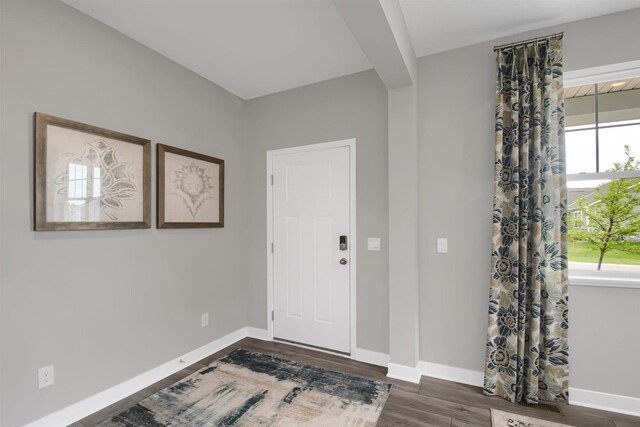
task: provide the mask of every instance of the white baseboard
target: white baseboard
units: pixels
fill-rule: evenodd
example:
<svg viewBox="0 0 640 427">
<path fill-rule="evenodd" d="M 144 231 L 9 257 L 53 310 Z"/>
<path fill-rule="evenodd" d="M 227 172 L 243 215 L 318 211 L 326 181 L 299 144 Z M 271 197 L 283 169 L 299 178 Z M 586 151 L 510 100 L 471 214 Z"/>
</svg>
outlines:
<svg viewBox="0 0 640 427">
<path fill-rule="evenodd" d="M 379 366 L 388 367 L 390 359 L 389 354 L 374 351 L 358 348 L 356 348 L 355 354 L 351 356 L 356 360 L 362 362 L 371 364 Z"/>
<path fill-rule="evenodd" d="M 246 337 L 248 333 L 248 327 L 243 327 L 210 343 L 132 378 L 85 399 L 28 424 L 27 427 L 39 427 L 66 426 L 102 409 L 147 387 L 220 350 Z"/>
<path fill-rule="evenodd" d="M 210 343 L 83 400 L 30 423 L 26 427 L 39 427 L 66 426 L 79 420 L 139 391 L 144 388 L 246 337 L 268 340 L 266 330 L 253 327 L 243 327 Z M 388 366 L 388 377 L 419 384 L 422 375 L 481 387 L 483 383 L 483 372 L 422 361 L 415 367 L 389 363 L 389 354 L 362 349 L 356 349 L 355 360 L 382 366 Z M 570 404 L 632 415 L 640 417 L 640 398 L 605 393 L 588 390 L 569 388 Z"/>
<path fill-rule="evenodd" d="M 634 416 L 640 416 L 640 398 L 631 397 L 573 388 L 569 388 L 569 398 L 570 404 L 626 414 Z"/>
<path fill-rule="evenodd" d="M 414 367 L 392 363 L 389 363 L 387 376 L 391 378 L 397 379 L 409 382 L 416 383 L 420 382 L 421 375 L 420 371 L 418 367 Z"/>
<path fill-rule="evenodd" d="M 267 341 L 268 340 L 268 333 L 266 329 L 259 328 L 248 326 L 246 327 L 247 331 L 247 335 L 248 337 Z"/>
<path fill-rule="evenodd" d="M 640 398 L 611 394 L 588 390 L 569 388 L 569 400 L 571 405 L 581 406 L 626 414 L 634 416 L 640 416 Z M 421 375 L 433 377 L 450 381 L 482 387 L 484 380 L 484 376 L 483 372 L 433 363 L 424 361 L 420 361 L 418 365 Z"/>
<path fill-rule="evenodd" d="M 484 376 L 482 372 L 439 364 L 425 361 L 420 361 L 418 366 L 421 374 L 426 376 L 482 387 L 483 386 Z"/>
</svg>

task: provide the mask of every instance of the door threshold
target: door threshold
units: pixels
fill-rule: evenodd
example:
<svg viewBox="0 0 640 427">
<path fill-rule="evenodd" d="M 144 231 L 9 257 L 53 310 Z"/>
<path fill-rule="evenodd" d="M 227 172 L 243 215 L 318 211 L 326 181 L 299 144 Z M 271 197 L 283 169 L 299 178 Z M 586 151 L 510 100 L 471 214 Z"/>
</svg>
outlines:
<svg viewBox="0 0 640 427">
<path fill-rule="evenodd" d="M 349 358 L 351 358 L 351 354 L 348 352 L 342 352 L 325 348 L 323 347 L 306 344 L 301 343 L 280 338 L 274 337 L 273 341 L 298 347 L 318 351 L 325 353 L 339 356 Z"/>
</svg>

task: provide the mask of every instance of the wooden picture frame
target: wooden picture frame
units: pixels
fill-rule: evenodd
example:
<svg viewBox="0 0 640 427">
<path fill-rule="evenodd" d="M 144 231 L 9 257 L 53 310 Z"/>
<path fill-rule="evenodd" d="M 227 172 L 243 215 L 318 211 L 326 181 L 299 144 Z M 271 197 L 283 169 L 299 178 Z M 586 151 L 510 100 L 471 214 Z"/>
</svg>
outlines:
<svg viewBox="0 0 640 427">
<path fill-rule="evenodd" d="M 34 114 L 35 130 L 35 152 L 34 227 L 35 231 L 58 230 L 98 230 L 150 228 L 151 222 L 151 144 L 149 140 L 73 121 L 37 112 Z"/>
<path fill-rule="evenodd" d="M 219 228 L 224 227 L 224 160 L 202 154 L 163 144 L 157 144 L 157 228 L 161 229 L 172 228 Z"/>
</svg>

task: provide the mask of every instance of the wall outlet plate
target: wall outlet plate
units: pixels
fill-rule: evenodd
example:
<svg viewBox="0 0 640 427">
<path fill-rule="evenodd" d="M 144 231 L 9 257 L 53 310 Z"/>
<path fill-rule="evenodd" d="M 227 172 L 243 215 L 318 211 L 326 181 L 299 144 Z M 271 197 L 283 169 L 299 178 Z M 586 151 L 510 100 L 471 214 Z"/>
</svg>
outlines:
<svg viewBox="0 0 640 427">
<path fill-rule="evenodd" d="M 206 312 L 201 315 L 201 326 L 204 327 L 208 326 L 209 322 L 209 314 L 210 313 Z"/>
<path fill-rule="evenodd" d="M 448 239 L 446 238 L 437 238 L 437 253 L 448 253 Z"/>
<path fill-rule="evenodd" d="M 41 389 L 50 386 L 54 384 L 54 365 L 50 365 L 45 367 L 38 369 L 38 388 Z"/>
</svg>

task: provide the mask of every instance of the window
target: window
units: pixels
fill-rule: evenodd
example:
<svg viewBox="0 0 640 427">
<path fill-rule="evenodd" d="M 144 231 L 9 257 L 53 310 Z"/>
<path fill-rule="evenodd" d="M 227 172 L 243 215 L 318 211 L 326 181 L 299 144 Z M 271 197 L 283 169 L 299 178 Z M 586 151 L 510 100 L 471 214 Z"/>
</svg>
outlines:
<svg viewBox="0 0 640 427">
<path fill-rule="evenodd" d="M 66 219 L 78 221 L 90 219 L 97 221 L 99 220 L 100 197 L 101 193 L 101 168 L 84 165 L 70 162 L 68 166 L 67 180 L 68 208 L 66 215 Z"/>
<path fill-rule="evenodd" d="M 634 77 L 565 88 L 565 129 L 569 224 L 569 267 L 571 275 L 619 277 L 630 277 L 640 280 L 640 72 Z"/>
</svg>

